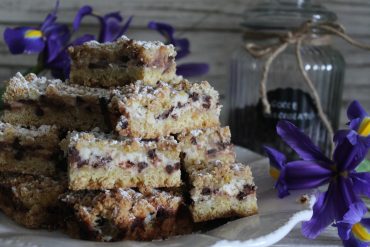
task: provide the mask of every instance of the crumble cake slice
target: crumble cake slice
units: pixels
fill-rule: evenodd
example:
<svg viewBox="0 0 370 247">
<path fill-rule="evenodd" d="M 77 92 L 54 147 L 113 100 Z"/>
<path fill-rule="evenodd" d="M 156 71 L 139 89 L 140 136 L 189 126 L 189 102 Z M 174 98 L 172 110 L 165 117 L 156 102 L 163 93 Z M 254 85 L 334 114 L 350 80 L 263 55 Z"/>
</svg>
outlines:
<svg viewBox="0 0 370 247">
<path fill-rule="evenodd" d="M 70 212 L 70 216 L 66 218 L 66 225 L 67 233 L 73 237 L 89 240 L 102 241 L 137 240 L 151 240 L 164 238 L 176 234 L 177 230 L 175 225 L 177 216 L 179 209 L 183 202 L 183 197 L 170 192 L 155 190 L 148 192 L 141 193 L 131 189 L 114 189 L 116 190 L 92 191 L 74 191 L 66 193 L 61 199 L 66 205 Z"/>
<path fill-rule="evenodd" d="M 230 141 L 231 135 L 229 127 L 212 127 L 214 128 L 199 129 L 193 130 L 189 132 L 184 132 L 178 135 L 177 137 L 181 151 L 182 162 L 184 166 L 185 170 L 189 172 L 192 168 L 197 169 L 203 165 L 201 164 L 207 164 L 213 161 L 219 160 L 225 163 L 234 163 L 236 155 L 233 146 Z"/>
<path fill-rule="evenodd" d="M 183 80 L 175 85 L 171 85 L 165 82 L 160 81 L 154 86 L 148 86 L 139 81 L 126 87 L 112 91 L 112 100 L 108 107 L 111 111 L 112 125 L 119 134 L 123 136 L 127 136 L 145 138 L 156 138 L 160 136 L 166 136 L 179 133 L 183 131 L 189 131 L 193 129 L 219 126 L 219 116 L 221 108 L 218 93 L 208 82 L 204 81 L 200 83 L 191 83 L 185 80 Z"/>
<path fill-rule="evenodd" d="M 43 228 L 53 229 L 59 226 L 60 214 L 58 197 L 66 191 L 66 179 L 60 178 L 54 178 L 42 176 L 29 175 L 13 173 L 0 173 L 0 209 L 15 222 L 28 228 L 36 229 Z"/>
<path fill-rule="evenodd" d="M 254 184 L 252 174 L 249 167 L 240 163 L 224 163 L 219 161 L 215 161 L 210 163 L 198 170 L 193 169 L 192 171 L 188 173 L 189 178 L 189 182 L 192 187 L 190 191 L 190 195 L 192 202 L 190 209 L 194 222 L 201 222 L 221 218 L 237 216 L 241 217 L 253 215 L 257 213 L 256 187 Z"/>
<path fill-rule="evenodd" d="M 109 99 L 110 92 L 108 90 L 96 88 L 91 88 L 75 85 L 68 84 L 59 80 L 49 80 L 44 77 L 38 77 L 34 74 L 28 74 L 27 76 L 17 73 L 9 82 L 3 97 L 4 103 L 4 110 L 3 121 L 15 124 L 19 124 L 31 126 L 49 125 L 53 125 L 70 130 L 90 130 L 97 127 L 106 132 L 109 128 L 106 123 L 106 119 L 109 119 L 106 109 Z"/>
<path fill-rule="evenodd" d="M 70 47 L 69 52 L 72 62 L 71 66 L 70 79 L 71 83 L 95 87 L 103 87 L 107 88 L 116 86 L 120 86 L 140 80 L 149 85 L 153 85 L 160 80 L 168 81 L 176 76 L 176 65 L 175 60 L 176 52 L 173 45 L 165 45 L 161 42 L 157 41 L 138 41 L 129 39 L 124 35 L 115 42 L 99 43 L 96 41 L 90 41 L 78 46 Z"/>
<path fill-rule="evenodd" d="M 67 147 L 69 184 L 69 188 L 73 190 L 88 189 L 105 189 L 139 187 L 143 186 L 155 188 L 164 187 L 179 187 L 181 184 L 180 160 L 179 156 L 180 152 L 177 141 L 172 137 L 162 137 L 157 140 L 143 140 L 136 138 L 119 138 L 115 139 L 112 135 L 103 134 L 94 132 L 89 133 L 85 133 L 72 132 L 67 139 Z"/>
<path fill-rule="evenodd" d="M 39 127 L 28 127 L 28 128 L 17 125 L 13 125 L 6 123 L 0 122 L 0 172 L 16 172 L 25 174 L 46 175 L 54 175 L 63 168 L 60 165 L 61 161 L 61 157 L 59 145 L 59 130 L 54 126 L 43 125 Z"/>
</svg>

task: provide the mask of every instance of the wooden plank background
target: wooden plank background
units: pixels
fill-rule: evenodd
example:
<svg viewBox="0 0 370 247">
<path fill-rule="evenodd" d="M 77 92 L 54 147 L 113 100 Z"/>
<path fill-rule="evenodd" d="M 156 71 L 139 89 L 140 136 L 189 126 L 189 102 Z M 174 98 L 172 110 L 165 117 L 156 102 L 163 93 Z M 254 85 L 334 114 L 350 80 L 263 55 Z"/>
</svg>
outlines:
<svg viewBox="0 0 370 247">
<path fill-rule="evenodd" d="M 83 0 L 62 0 L 60 5 L 59 18 L 63 23 L 71 23 L 78 8 L 88 2 L 98 13 L 105 13 L 119 10 L 124 15 L 135 15 L 134 20 L 128 33 L 129 37 L 148 40 L 161 38 L 156 32 L 146 30 L 147 21 L 154 20 L 168 22 L 175 26 L 182 37 L 188 37 L 191 41 L 192 55 L 183 60 L 177 62 L 179 63 L 189 61 L 207 62 L 212 66 L 209 74 L 200 79 L 207 79 L 217 88 L 224 98 L 229 81 L 229 63 L 232 52 L 242 45 L 240 24 L 243 11 L 249 4 L 250 0 L 154 0 L 108 0 L 104 1 L 94 0 L 89 1 Z M 345 108 L 352 99 L 359 99 L 370 111 L 370 85 L 369 81 L 370 73 L 370 53 L 350 47 L 340 40 L 335 40 L 336 47 L 340 49 L 346 58 L 347 67 L 342 105 L 341 123 L 345 123 Z M 344 25 L 348 33 L 357 39 L 370 43 L 370 2 L 366 0 L 328 0 L 320 2 L 328 8 L 338 14 L 340 23 Z M 36 25 L 41 22 L 46 15 L 54 6 L 54 0 L 0 0 L 0 34 L 7 26 Z M 14 56 L 10 54 L 2 38 L 0 44 L 0 81 L 6 80 L 17 71 L 25 71 L 26 68 L 35 63 L 35 56 L 20 55 Z M 97 23 L 91 18 L 84 21 L 83 30 L 97 30 Z M 222 116 L 225 121 L 227 106 Z"/>
</svg>

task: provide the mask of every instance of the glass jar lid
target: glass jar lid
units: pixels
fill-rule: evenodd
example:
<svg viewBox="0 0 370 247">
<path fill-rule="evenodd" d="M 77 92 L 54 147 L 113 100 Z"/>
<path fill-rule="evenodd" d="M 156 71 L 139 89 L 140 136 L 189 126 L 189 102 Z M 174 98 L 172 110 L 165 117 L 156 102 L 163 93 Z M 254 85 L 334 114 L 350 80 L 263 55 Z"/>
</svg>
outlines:
<svg viewBox="0 0 370 247">
<path fill-rule="evenodd" d="M 247 6 L 248 7 L 244 13 L 242 25 L 245 27 L 253 29 L 290 29 L 298 27 L 303 23 L 309 20 L 317 23 L 320 22 L 334 22 L 337 20 L 337 16 L 334 12 L 328 11 L 325 7 L 310 0 L 255 0 Z"/>
</svg>

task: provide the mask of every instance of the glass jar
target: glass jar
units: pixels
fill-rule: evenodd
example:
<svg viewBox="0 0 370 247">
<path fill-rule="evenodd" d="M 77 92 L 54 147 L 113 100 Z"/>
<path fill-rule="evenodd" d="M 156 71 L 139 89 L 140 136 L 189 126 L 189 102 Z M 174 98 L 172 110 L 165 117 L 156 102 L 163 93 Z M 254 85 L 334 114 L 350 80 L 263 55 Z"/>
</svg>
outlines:
<svg viewBox="0 0 370 247">
<path fill-rule="evenodd" d="M 295 51 L 296 47 L 293 43 L 282 53 L 277 57 L 271 65 L 266 84 L 267 88 L 267 97 L 271 106 L 271 114 L 264 113 L 259 92 L 261 79 L 266 58 L 255 58 L 248 53 L 244 46 L 233 54 L 231 65 L 231 76 L 229 100 L 229 123 L 234 143 L 246 147 L 259 153 L 263 154 L 263 145 L 269 145 L 279 149 L 293 157 L 293 152 L 283 143 L 276 133 L 276 125 L 279 119 L 289 120 L 311 137 L 314 142 L 328 155 L 331 149 L 331 140 L 327 130 L 318 115 L 315 103 L 300 71 Z M 283 33 L 296 28 L 308 20 L 315 22 L 335 22 L 337 18 L 335 14 L 328 11 L 320 5 L 314 4 L 310 1 L 298 0 L 276 0 L 264 1 L 258 0 L 247 9 L 244 15 L 243 25 L 247 32 L 244 38 L 244 43 L 252 43 L 263 46 L 267 46 L 276 43 L 276 37 L 267 35 L 257 35 L 261 33 Z M 302 45 L 301 50 L 305 70 L 317 89 L 324 110 L 335 130 L 338 126 L 342 95 L 345 62 L 341 54 L 330 45 L 330 36 L 325 33 L 314 31 L 312 35 L 306 38 Z"/>
</svg>

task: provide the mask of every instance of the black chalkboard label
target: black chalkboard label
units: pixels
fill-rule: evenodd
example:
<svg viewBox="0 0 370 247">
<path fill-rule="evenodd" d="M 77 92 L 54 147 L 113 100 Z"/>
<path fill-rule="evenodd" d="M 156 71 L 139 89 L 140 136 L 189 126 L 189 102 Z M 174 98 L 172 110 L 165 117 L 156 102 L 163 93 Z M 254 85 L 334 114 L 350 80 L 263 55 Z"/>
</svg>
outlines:
<svg viewBox="0 0 370 247">
<path fill-rule="evenodd" d="M 277 121 L 282 119 L 287 120 L 293 123 L 298 126 L 305 126 L 316 119 L 317 119 L 317 111 L 312 99 L 310 95 L 300 89 L 285 88 L 285 89 L 280 88 L 278 89 L 272 90 L 267 93 L 268 98 L 271 106 L 271 114 L 263 114 L 263 117 L 268 119 Z M 260 99 L 257 107 L 262 111 L 262 104 Z"/>
</svg>

